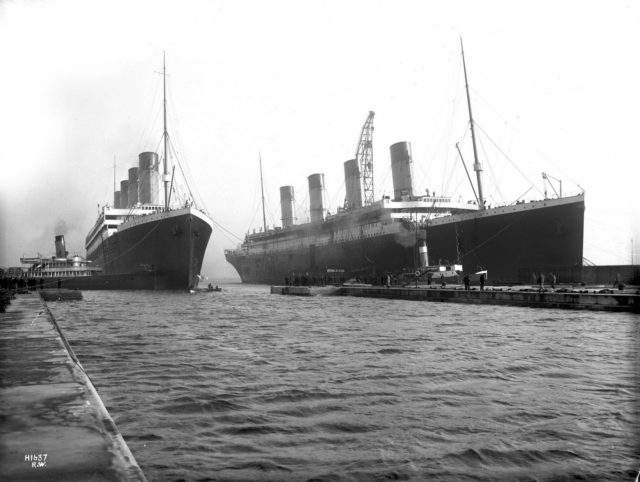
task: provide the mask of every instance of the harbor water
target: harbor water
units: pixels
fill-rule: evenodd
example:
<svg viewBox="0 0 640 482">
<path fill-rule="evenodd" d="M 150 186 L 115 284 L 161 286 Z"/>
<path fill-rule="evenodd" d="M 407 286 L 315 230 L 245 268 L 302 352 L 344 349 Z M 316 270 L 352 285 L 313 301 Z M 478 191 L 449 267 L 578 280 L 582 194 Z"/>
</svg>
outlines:
<svg viewBox="0 0 640 482">
<path fill-rule="evenodd" d="M 286 297 L 269 294 L 269 286 L 229 284 L 220 293 L 86 291 L 83 301 L 48 304 L 149 481 L 246 480 L 318 481 L 389 480 L 482 481 L 634 480 L 640 468 L 638 391 L 640 319 L 639 315 L 343 297 Z"/>
</svg>

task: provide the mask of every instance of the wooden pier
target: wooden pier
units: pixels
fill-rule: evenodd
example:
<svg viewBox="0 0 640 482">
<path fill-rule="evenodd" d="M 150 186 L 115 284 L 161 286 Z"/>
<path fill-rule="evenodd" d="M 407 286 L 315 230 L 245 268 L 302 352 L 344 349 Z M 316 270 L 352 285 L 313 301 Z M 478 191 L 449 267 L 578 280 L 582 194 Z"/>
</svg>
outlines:
<svg viewBox="0 0 640 482">
<path fill-rule="evenodd" d="M 271 286 L 271 294 L 276 294 L 298 296 L 329 296 L 339 294 L 341 288 L 336 286 Z"/>
<path fill-rule="evenodd" d="M 518 306 L 540 308 L 557 308 L 640 313 L 640 295 L 637 290 L 627 290 L 623 291 L 591 288 L 573 289 L 541 290 L 529 287 L 489 287 L 483 290 L 476 289 L 466 290 L 461 287 L 432 287 L 418 286 L 393 287 L 354 285 L 344 285 L 339 287 L 284 286 L 271 286 L 271 293 L 287 295 L 310 296 L 321 294 L 328 294 L 340 296 L 349 296 L 422 301 L 479 304 Z"/>
<path fill-rule="evenodd" d="M 0 480 L 23 481 L 41 480 L 52 481 L 146 481 L 145 477 L 102 402 L 95 388 L 76 357 L 46 305 L 36 293 L 15 295 L 5 313 L 0 314 L 0 459 Z"/>
</svg>

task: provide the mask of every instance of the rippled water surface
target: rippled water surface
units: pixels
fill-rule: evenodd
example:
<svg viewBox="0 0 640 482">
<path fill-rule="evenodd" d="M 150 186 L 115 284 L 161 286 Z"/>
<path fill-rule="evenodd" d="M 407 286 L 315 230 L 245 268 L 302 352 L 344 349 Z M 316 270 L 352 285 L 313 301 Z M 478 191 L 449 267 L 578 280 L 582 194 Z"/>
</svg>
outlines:
<svg viewBox="0 0 640 482">
<path fill-rule="evenodd" d="M 84 292 L 84 302 L 48 304 L 149 480 L 421 480 L 460 481 L 634 480 L 640 466 L 637 343 L 640 331 L 638 315 L 340 297 L 303 298 L 271 295 L 267 286 L 227 285 L 221 293 Z"/>
</svg>

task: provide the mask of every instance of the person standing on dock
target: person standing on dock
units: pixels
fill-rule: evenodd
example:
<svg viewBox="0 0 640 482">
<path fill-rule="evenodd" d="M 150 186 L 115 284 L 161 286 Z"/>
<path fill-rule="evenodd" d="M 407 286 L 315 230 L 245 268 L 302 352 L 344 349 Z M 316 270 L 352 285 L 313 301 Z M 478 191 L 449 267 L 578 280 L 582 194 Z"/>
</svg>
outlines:
<svg viewBox="0 0 640 482">
<path fill-rule="evenodd" d="M 538 280 L 539 284 L 539 288 L 541 292 L 544 288 L 544 285 L 545 277 L 543 273 L 540 273 Z"/>
<path fill-rule="evenodd" d="M 390 288 L 391 282 L 391 278 L 389 273 L 387 273 L 386 278 L 386 287 L 389 288 Z"/>
<path fill-rule="evenodd" d="M 484 290 L 485 279 L 485 275 L 483 272 L 480 276 L 480 290 Z"/>
<path fill-rule="evenodd" d="M 550 273 L 550 277 L 551 287 L 553 289 L 555 289 L 555 285 L 557 281 L 557 278 L 554 272 Z"/>
<path fill-rule="evenodd" d="M 464 278 L 463 279 L 465 287 L 465 290 L 469 290 L 470 288 L 470 279 L 468 274 L 465 274 Z"/>
</svg>

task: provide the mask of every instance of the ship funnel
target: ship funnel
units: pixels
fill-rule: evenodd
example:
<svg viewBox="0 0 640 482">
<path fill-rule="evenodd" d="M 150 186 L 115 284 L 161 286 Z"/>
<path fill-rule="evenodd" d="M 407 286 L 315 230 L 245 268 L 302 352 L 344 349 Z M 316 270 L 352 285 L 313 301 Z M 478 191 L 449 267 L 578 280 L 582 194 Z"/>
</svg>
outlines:
<svg viewBox="0 0 640 482">
<path fill-rule="evenodd" d="M 294 206 L 295 202 L 294 191 L 294 186 L 281 186 L 280 189 L 280 198 L 282 218 L 282 223 L 283 229 L 295 225 L 295 210 Z"/>
<path fill-rule="evenodd" d="M 352 159 L 344 163 L 345 183 L 346 193 L 345 208 L 357 208 L 362 206 L 362 188 L 361 175 L 357 159 Z"/>
<path fill-rule="evenodd" d="M 115 191 L 114 194 L 114 208 L 119 209 L 121 206 L 121 192 L 119 191 Z"/>
<path fill-rule="evenodd" d="M 65 248 L 65 242 L 64 235 L 56 235 L 55 238 L 56 258 L 62 259 L 66 259 L 68 253 Z"/>
<path fill-rule="evenodd" d="M 418 247 L 419 259 L 420 267 L 425 267 L 429 266 L 428 261 L 428 252 L 426 242 L 423 241 L 419 248 Z"/>
<path fill-rule="evenodd" d="M 129 206 L 128 195 L 128 191 L 129 181 L 127 180 L 122 180 L 120 183 L 120 187 L 121 187 L 120 191 L 121 195 L 120 196 L 120 205 L 122 209 L 127 209 Z"/>
<path fill-rule="evenodd" d="M 324 174 L 313 174 L 308 176 L 310 207 L 310 221 L 312 222 L 323 221 L 325 214 L 325 197 Z"/>
<path fill-rule="evenodd" d="M 394 144 L 390 146 L 392 174 L 394 189 L 394 199 L 398 200 L 404 198 L 413 196 L 412 172 L 413 168 L 413 164 L 411 150 L 411 143 L 403 141 Z"/>
<path fill-rule="evenodd" d="M 159 195 L 160 191 L 160 175 L 158 169 L 158 154 L 154 152 L 144 152 L 139 154 L 139 169 L 138 174 L 139 196 L 138 201 L 143 204 L 158 204 L 160 199 Z"/>
<path fill-rule="evenodd" d="M 133 207 L 138 203 L 138 199 L 139 171 L 138 167 L 133 167 L 128 170 L 128 203 L 129 207 Z"/>
</svg>

